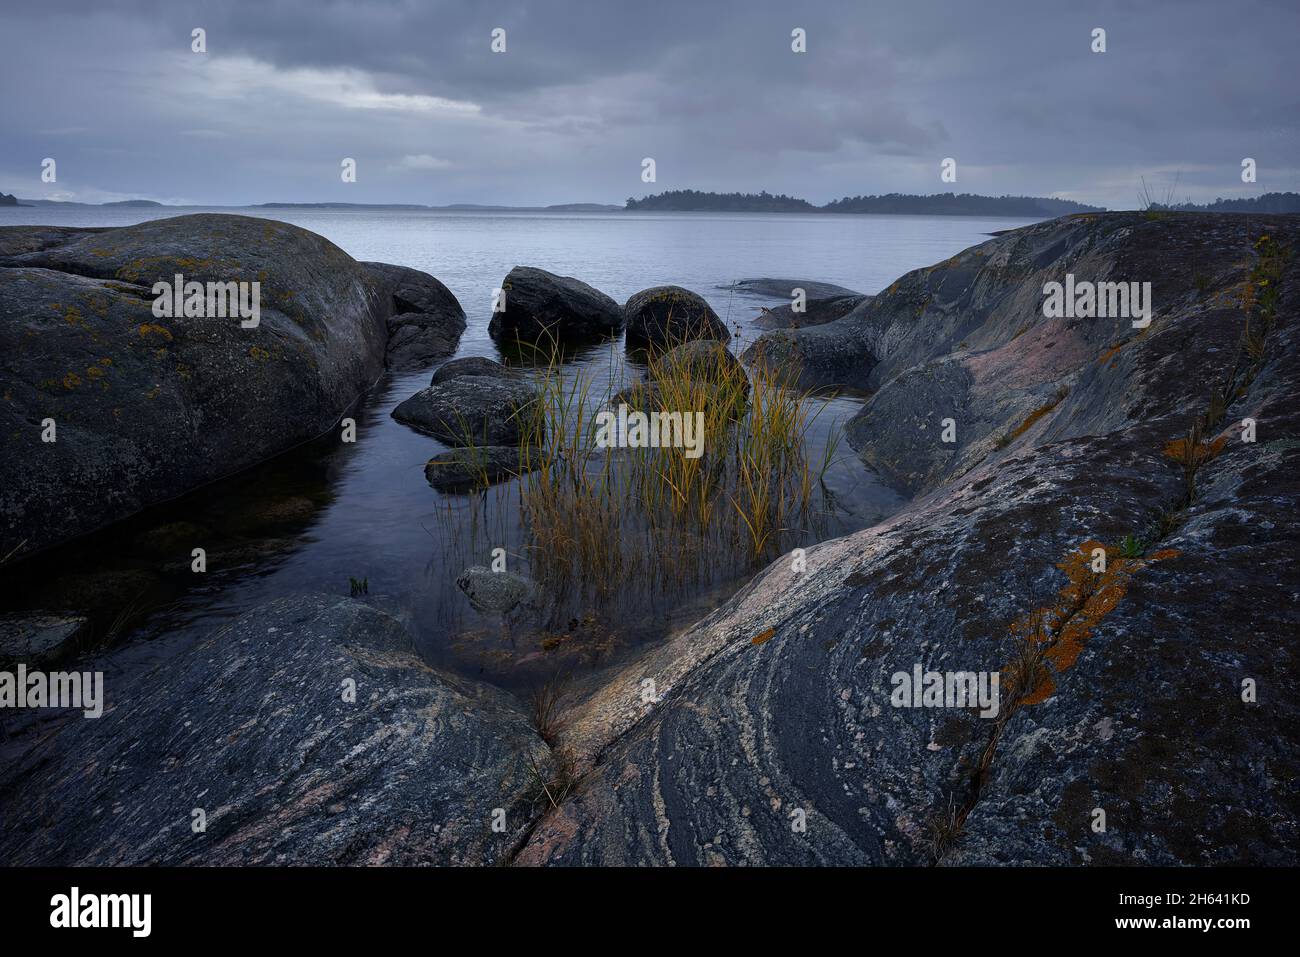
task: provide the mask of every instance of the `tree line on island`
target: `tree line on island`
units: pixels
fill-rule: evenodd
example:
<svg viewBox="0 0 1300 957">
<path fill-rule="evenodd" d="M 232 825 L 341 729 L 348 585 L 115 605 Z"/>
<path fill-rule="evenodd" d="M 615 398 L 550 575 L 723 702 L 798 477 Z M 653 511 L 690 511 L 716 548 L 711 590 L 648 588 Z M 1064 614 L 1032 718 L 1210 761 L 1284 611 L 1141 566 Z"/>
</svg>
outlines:
<svg viewBox="0 0 1300 957">
<path fill-rule="evenodd" d="M 715 193 L 687 189 L 668 191 L 638 199 L 629 197 L 624 208 L 629 211 L 777 212 L 998 216 L 1032 218 L 1049 218 L 1073 213 L 1100 212 L 1105 208 L 1068 200 L 1044 197 L 1004 196 L 995 197 L 972 194 L 941 193 L 932 195 L 891 194 L 847 197 L 818 206 L 796 197 L 764 191 L 757 193 Z M 1190 203 L 1168 206 L 1153 204 L 1146 208 L 1192 211 L 1275 213 L 1300 212 L 1300 193 L 1267 193 L 1250 199 L 1219 199 L 1212 203 L 1200 205 Z"/>
</svg>

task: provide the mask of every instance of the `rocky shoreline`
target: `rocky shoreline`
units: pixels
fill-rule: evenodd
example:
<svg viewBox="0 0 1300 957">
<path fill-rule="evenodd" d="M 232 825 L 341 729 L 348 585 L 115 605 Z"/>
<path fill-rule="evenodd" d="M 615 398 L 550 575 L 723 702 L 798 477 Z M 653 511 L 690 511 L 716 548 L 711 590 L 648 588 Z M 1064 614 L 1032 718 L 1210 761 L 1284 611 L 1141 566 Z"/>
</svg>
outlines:
<svg viewBox="0 0 1300 957">
<path fill-rule="evenodd" d="M 1069 216 L 1008 232 L 865 298 L 834 286 L 810 300 L 810 320 L 767 332 L 743 357 L 797 365 L 809 386 L 858 386 L 872 393 L 847 429 L 856 454 L 914 497 L 883 524 L 808 549 L 804 566 L 785 555 L 709 616 L 590 687 L 546 736 L 512 696 L 421 663 L 401 622 L 360 600 L 287 595 L 195 639 L 174 660 L 109 682 L 105 715 L 8 744 L 0 778 L 0 860 L 23 864 L 405 863 L 410 864 L 1297 864 L 1300 760 L 1294 640 L 1300 618 L 1296 464 L 1300 456 L 1299 216 L 1107 213 Z M 258 218 L 195 215 L 114 230 L 0 228 L 0 333 L 6 380 L 0 557 L 46 549 L 335 428 L 351 403 L 388 367 L 414 369 L 454 353 L 465 313 L 438 280 L 402 267 L 356 262 L 318 236 Z M 726 340 L 726 328 L 675 286 L 645 290 L 622 307 L 582 282 L 520 267 L 504 283 L 507 309 L 493 318 L 498 339 L 558 329 L 583 338 L 633 329 L 651 341 L 669 324 L 662 302 L 685 302 L 693 335 Z M 510 474 L 505 410 L 529 399 L 517 372 L 472 358 L 445 364 L 401 420 L 459 445 L 447 424 L 473 412 L 489 447 L 430 467 L 429 481 L 454 487 L 466 466 Z M 889 676 L 922 668 L 1003 673 L 1024 657 L 1024 622 L 1037 621 L 1048 669 L 992 721 L 968 709 L 893 708 Z M 264 275 L 261 339 L 156 321 L 146 295 L 155 279 L 225 277 Z M 1043 319 L 1042 287 L 1067 275 L 1153 284 L 1154 320 L 1138 329 L 1126 318 Z M 1111 565 L 1100 579 L 1075 574 L 1099 547 Z M 41 419 L 59 421 L 59 441 L 41 449 Z"/>
</svg>

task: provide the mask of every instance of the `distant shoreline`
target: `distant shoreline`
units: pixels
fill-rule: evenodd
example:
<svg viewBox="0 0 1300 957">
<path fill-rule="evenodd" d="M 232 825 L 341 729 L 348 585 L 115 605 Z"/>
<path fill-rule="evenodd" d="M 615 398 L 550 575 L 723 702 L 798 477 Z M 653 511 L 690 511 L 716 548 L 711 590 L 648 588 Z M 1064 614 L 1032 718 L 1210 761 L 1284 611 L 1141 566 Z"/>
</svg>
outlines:
<svg viewBox="0 0 1300 957">
<path fill-rule="evenodd" d="M 1048 197 L 989 197 L 972 194 L 889 195 L 848 197 L 819 206 L 784 195 L 703 193 L 686 190 L 658 194 L 638 200 L 630 198 L 626 205 L 591 203 L 571 203 L 531 206 L 462 203 L 439 205 L 393 203 L 275 202 L 248 204 L 171 204 L 139 199 L 100 203 L 24 199 L 0 194 L 2 209 L 59 207 L 78 208 L 266 210 L 362 210 L 420 212 L 693 213 L 735 213 L 926 216 L 1026 219 L 1048 219 L 1071 214 L 1105 212 L 1104 208 Z M 1300 192 L 1274 192 L 1251 198 L 1218 200 L 1204 204 L 1150 205 L 1146 211 L 1217 212 L 1280 214 L 1300 212 Z"/>
</svg>

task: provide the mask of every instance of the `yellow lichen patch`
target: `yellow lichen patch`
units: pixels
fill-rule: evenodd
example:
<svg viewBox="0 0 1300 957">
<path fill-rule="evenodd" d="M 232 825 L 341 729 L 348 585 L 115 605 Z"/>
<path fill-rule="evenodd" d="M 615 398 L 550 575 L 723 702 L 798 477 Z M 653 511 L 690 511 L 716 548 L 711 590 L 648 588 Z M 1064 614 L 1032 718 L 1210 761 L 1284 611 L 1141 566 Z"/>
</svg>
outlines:
<svg viewBox="0 0 1300 957">
<path fill-rule="evenodd" d="M 138 328 L 139 336 L 144 337 L 153 334 L 160 335 L 169 341 L 173 340 L 172 333 L 166 328 L 160 325 L 152 323 L 141 323 Z"/>
<path fill-rule="evenodd" d="M 256 360 L 263 361 L 270 358 L 271 354 L 266 350 L 257 346 L 252 346 L 249 351 L 249 355 Z"/>
<path fill-rule="evenodd" d="M 99 366 L 91 366 L 87 368 L 86 372 L 88 380 L 93 381 L 100 379 L 105 375 L 104 369 Z"/>
<path fill-rule="evenodd" d="M 1191 460 L 1194 465 L 1199 466 L 1214 459 L 1221 453 L 1227 442 L 1226 434 L 1215 439 L 1198 443 L 1192 450 Z M 1187 438 L 1170 440 L 1163 449 L 1164 456 L 1178 462 L 1188 461 L 1188 453 Z"/>
<path fill-rule="evenodd" d="M 73 389 L 77 387 L 81 384 L 81 378 L 74 372 L 68 372 L 63 376 L 62 383 L 65 389 Z"/>
</svg>

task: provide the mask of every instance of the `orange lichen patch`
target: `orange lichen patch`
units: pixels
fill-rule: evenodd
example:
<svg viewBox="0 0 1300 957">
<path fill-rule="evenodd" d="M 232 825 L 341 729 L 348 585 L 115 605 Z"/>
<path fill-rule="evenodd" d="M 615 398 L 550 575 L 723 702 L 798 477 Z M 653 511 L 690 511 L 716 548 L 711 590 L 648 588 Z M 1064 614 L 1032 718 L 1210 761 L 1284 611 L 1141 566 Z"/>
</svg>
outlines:
<svg viewBox="0 0 1300 957">
<path fill-rule="evenodd" d="M 1226 444 L 1228 436 L 1226 434 L 1215 439 L 1198 443 L 1192 450 L 1191 460 L 1194 465 L 1199 466 L 1217 457 L 1222 451 Z M 1189 460 L 1187 439 L 1175 439 L 1166 443 L 1163 452 L 1164 456 L 1178 462 L 1185 462 Z"/>
<path fill-rule="evenodd" d="M 1127 343 L 1121 342 L 1109 348 L 1102 353 L 1097 360 L 1099 364 L 1104 364 L 1109 361 L 1110 367 L 1114 367 L 1117 361 L 1117 355 Z"/>
<path fill-rule="evenodd" d="M 1013 440 L 1022 435 L 1038 421 L 1047 414 L 1059 404 L 1060 400 L 1057 399 L 1035 410 L 1018 426 L 1012 432 L 1008 433 L 1008 439 Z"/>
<path fill-rule="evenodd" d="M 760 645 L 768 641 L 773 638 L 776 632 L 775 628 L 770 628 L 751 638 L 751 644 L 756 645 Z"/>
<path fill-rule="evenodd" d="M 145 337 L 151 334 L 161 335 L 169 341 L 173 340 L 172 333 L 166 328 L 160 325 L 151 323 L 143 323 L 138 326 L 138 332 L 141 337 Z"/>
<path fill-rule="evenodd" d="M 1065 574 L 1067 581 L 1053 604 L 1036 609 L 1012 623 L 1009 630 L 1019 640 L 1043 647 L 1042 657 L 1056 675 L 1073 666 L 1095 629 L 1119 604 L 1125 595 L 1132 576 L 1153 562 L 1175 557 L 1180 553 L 1173 549 L 1162 550 L 1144 558 L 1129 559 L 1116 556 L 1118 549 L 1106 549 L 1097 541 L 1090 539 L 1071 552 L 1057 567 Z M 1050 697 L 1056 688 L 1051 672 L 1034 677 L 1034 685 L 1018 698 L 1018 705 L 1036 704 Z M 1108 554 L 1104 572 L 1094 571 L 1093 550 L 1101 548 Z M 1014 684 L 1019 678 L 1012 667 L 1011 679 Z"/>
<path fill-rule="evenodd" d="M 67 389 L 73 389 L 77 387 L 81 384 L 81 378 L 74 372 L 67 372 L 62 380 L 63 386 Z"/>
</svg>

